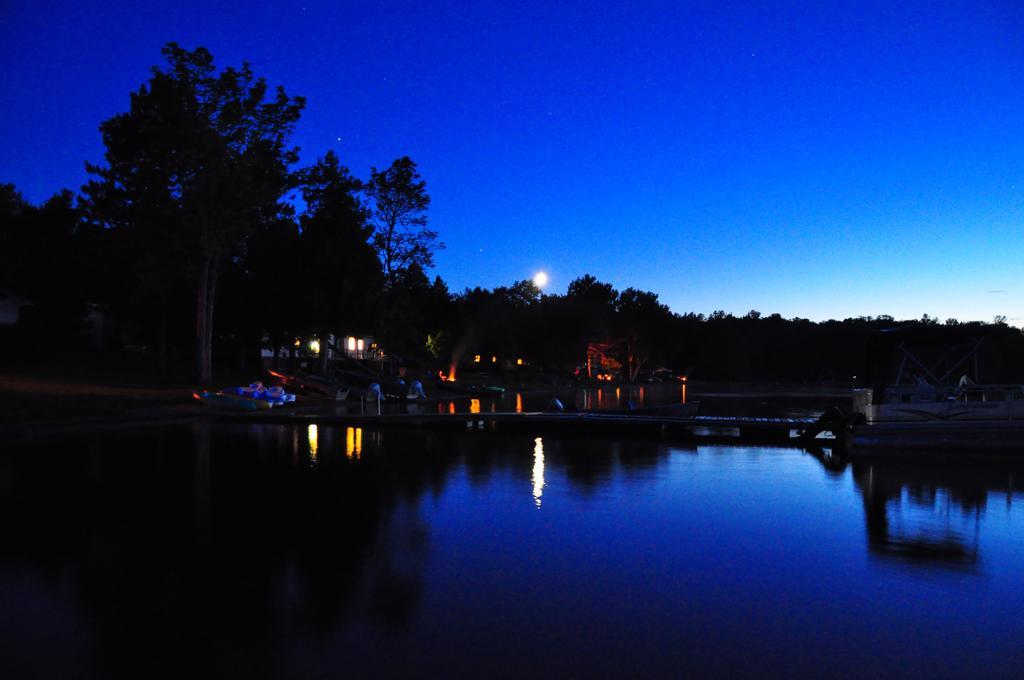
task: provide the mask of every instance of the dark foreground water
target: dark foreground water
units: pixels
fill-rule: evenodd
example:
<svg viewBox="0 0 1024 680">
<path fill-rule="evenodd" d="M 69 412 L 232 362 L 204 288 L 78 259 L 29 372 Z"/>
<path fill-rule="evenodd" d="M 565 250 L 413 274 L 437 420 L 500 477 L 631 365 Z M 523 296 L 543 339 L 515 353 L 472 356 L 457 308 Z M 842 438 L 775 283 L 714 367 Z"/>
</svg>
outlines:
<svg viewBox="0 0 1024 680">
<path fill-rule="evenodd" d="M 4 677 L 144 677 L 575 676 L 791 675 L 1018 676 L 1024 668 L 1024 496 L 1024 473 L 1005 463 L 978 467 L 873 462 L 848 465 L 827 455 L 787 449 L 670 446 L 663 443 L 389 432 L 326 427 L 196 425 L 76 436 L 50 442 L 0 447 L 0 666 Z"/>
</svg>

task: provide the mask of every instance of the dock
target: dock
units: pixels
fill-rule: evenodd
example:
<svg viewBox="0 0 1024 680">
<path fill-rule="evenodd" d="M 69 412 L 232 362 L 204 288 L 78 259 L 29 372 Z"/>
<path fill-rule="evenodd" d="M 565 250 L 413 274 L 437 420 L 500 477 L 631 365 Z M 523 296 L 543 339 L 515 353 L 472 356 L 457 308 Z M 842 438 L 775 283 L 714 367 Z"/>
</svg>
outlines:
<svg viewBox="0 0 1024 680">
<path fill-rule="evenodd" d="M 801 432 L 818 422 L 812 418 L 758 417 L 697 415 L 680 417 L 591 412 L 535 412 L 513 413 L 508 412 L 445 414 L 330 415 L 311 413 L 266 411 L 249 414 L 239 414 L 234 418 L 250 422 L 293 424 L 311 423 L 370 428 L 411 428 L 425 430 L 510 433 L 524 433 L 536 436 L 548 434 L 604 435 L 609 434 L 681 439 L 702 438 L 759 443 L 773 443 L 786 442 L 799 437 Z"/>
</svg>

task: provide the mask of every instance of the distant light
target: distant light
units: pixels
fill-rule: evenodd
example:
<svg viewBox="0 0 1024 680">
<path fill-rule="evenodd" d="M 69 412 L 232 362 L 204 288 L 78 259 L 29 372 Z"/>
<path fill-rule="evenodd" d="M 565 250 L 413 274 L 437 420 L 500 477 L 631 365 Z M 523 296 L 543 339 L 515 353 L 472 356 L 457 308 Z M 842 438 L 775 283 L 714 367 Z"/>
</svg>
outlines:
<svg viewBox="0 0 1024 680">
<path fill-rule="evenodd" d="M 314 354 L 319 355 L 320 351 L 320 345 L 319 341 L 314 339 L 309 341 L 309 347 L 310 351 Z"/>
<path fill-rule="evenodd" d="M 534 275 L 533 280 L 534 285 L 539 289 L 543 289 L 548 283 L 549 278 L 547 274 L 543 271 L 539 271 Z"/>
</svg>

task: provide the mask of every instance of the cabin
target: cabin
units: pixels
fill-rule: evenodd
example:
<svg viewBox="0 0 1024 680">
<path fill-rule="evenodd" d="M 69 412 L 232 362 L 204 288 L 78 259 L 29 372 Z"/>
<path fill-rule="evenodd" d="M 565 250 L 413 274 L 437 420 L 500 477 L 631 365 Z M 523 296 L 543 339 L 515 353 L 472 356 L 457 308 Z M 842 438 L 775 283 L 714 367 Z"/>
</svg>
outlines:
<svg viewBox="0 0 1024 680">
<path fill-rule="evenodd" d="M 340 348 L 344 356 L 355 359 L 377 359 L 381 357 L 382 353 L 373 337 L 368 335 L 343 335 L 341 338 Z"/>
</svg>

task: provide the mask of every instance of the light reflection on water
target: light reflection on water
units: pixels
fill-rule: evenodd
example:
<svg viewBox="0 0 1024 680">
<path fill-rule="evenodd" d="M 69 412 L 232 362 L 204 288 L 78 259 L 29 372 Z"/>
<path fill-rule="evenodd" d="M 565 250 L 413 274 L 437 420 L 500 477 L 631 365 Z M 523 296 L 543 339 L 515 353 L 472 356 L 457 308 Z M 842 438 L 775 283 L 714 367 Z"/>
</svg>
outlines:
<svg viewBox="0 0 1024 680">
<path fill-rule="evenodd" d="M 541 508 L 541 500 L 545 483 L 544 478 L 544 451 L 542 438 L 538 437 L 534 441 L 534 446 L 533 457 L 534 461 L 532 473 L 533 497 L 537 508 Z"/>
<path fill-rule="evenodd" d="M 318 446 L 318 426 L 315 424 L 310 424 L 307 429 L 307 439 L 309 448 L 310 460 L 312 464 L 315 464 L 317 458 Z"/>
<path fill-rule="evenodd" d="M 362 441 L 363 429 L 358 427 L 346 427 L 346 457 L 350 458 L 359 458 L 362 453 Z"/>
<path fill-rule="evenodd" d="M 94 677 L 164 675 L 329 675 L 338 669 L 380 676 L 449 674 L 674 675 L 682 668 L 693 674 L 871 674 L 1010 675 L 1019 670 L 1024 601 L 1018 570 L 1024 559 L 1024 506 L 1019 501 L 1020 464 L 955 466 L 883 460 L 849 462 L 834 453 L 780 448 L 673 445 L 652 441 L 420 433 L 311 426 L 198 426 L 97 434 L 0 449 L 0 526 L 6 541 L 0 557 L 0 625 L 11 667 L 57 677 L 69 666 Z"/>
</svg>

